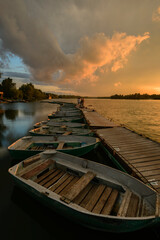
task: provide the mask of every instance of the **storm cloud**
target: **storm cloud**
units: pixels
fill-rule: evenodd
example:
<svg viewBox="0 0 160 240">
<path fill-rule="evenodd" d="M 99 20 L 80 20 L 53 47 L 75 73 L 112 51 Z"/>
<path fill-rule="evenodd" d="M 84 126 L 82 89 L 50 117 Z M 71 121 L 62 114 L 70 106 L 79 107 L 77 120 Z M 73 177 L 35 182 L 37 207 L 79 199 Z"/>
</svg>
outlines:
<svg viewBox="0 0 160 240">
<path fill-rule="evenodd" d="M 149 32 L 135 35 L 117 31 L 113 33 L 102 32 L 102 28 L 99 24 L 99 30 L 94 29 L 93 12 L 88 10 L 94 6 L 94 10 L 95 18 L 101 19 L 101 14 L 104 15 L 105 11 L 101 7 L 102 13 L 96 8 L 95 4 L 91 4 L 92 1 L 86 1 L 85 6 L 83 1 L 64 1 L 20 0 L 16 0 L 12 1 L 8 0 L 0 0 L 1 7 L 0 10 L 0 38 L 3 44 L 0 50 L 1 60 L 6 52 L 10 52 L 20 57 L 28 68 L 31 74 L 33 81 L 43 82 L 54 84 L 74 85 L 75 87 L 85 80 L 93 83 L 98 81 L 100 75 L 108 71 L 115 72 L 124 67 L 128 60 L 129 55 L 145 40 L 149 38 Z M 72 38 L 72 44 L 67 46 L 63 36 L 67 39 Z M 88 22 L 87 26 L 89 30 L 86 31 L 85 22 L 88 17 Z M 100 6 L 105 1 L 99 1 Z"/>
</svg>

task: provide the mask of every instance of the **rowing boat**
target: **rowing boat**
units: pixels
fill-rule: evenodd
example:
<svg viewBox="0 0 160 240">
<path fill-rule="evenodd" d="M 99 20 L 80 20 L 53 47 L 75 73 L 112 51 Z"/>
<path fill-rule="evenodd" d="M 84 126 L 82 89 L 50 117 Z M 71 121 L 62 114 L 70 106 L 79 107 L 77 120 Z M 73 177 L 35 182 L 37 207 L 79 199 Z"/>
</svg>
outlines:
<svg viewBox="0 0 160 240">
<path fill-rule="evenodd" d="M 81 156 L 86 154 L 91 151 L 99 145 L 99 139 L 94 137 L 76 136 L 70 135 L 72 136 L 59 136 L 55 135 L 53 136 L 26 136 L 19 139 L 8 147 L 8 149 L 13 159 L 17 160 L 21 160 L 39 153 L 48 149 L 55 149 L 58 151 L 62 151 L 62 152 L 77 156 Z"/>
<path fill-rule="evenodd" d="M 57 123 L 62 122 L 68 122 L 79 123 L 83 123 L 84 121 L 84 120 L 83 116 L 79 117 L 63 117 L 51 119 L 48 120 L 54 122 L 59 122 Z"/>
<path fill-rule="evenodd" d="M 49 150 L 27 159 L 9 169 L 9 172 L 20 187 L 42 203 L 56 212 L 73 221 L 90 228 L 111 232 L 130 232 L 144 228 L 160 222 L 160 199 L 157 193 L 146 185 L 133 177 L 125 173 L 101 164 L 81 158 L 55 151 Z"/>
<path fill-rule="evenodd" d="M 51 125 L 51 126 L 44 125 L 44 126 L 37 128 L 35 128 L 29 131 L 30 134 L 34 136 L 51 136 L 55 134 L 60 135 L 71 135 L 88 136 L 94 136 L 94 132 L 89 129 L 79 128 L 70 127 L 66 126 L 58 126 L 56 127 Z"/>
<path fill-rule="evenodd" d="M 85 128 L 86 126 L 86 125 L 81 123 L 65 122 L 56 122 L 52 119 L 48 121 L 42 121 L 35 124 L 34 123 L 34 128 L 36 128 L 41 127 L 45 125 L 48 126 L 57 127 L 61 127 L 65 128 L 65 127 L 80 128 Z"/>
<path fill-rule="evenodd" d="M 53 113 L 48 115 L 48 117 L 49 119 L 56 118 L 71 117 L 83 118 L 82 117 L 82 116 L 80 112 L 66 112 L 68 111 L 63 112 L 59 111 L 60 112 Z"/>
</svg>

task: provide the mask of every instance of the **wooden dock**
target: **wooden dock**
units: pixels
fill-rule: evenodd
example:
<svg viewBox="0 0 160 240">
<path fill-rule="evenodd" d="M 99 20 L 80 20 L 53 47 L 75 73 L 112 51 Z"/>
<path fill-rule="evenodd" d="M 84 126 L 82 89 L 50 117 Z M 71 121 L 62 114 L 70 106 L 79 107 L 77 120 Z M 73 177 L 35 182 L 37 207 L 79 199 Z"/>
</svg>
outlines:
<svg viewBox="0 0 160 240">
<path fill-rule="evenodd" d="M 128 173 L 138 178 L 145 183 L 149 185 L 153 188 L 158 192 L 160 192 L 160 144 L 150 139 L 136 133 L 124 127 L 117 127 L 116 124 L 112 123 L 98 114 L 97 112 L 91 112 L 83 110 L 84 115 L 87 121 L 91 128 L 97 129 L 96 132 L 97 136 L 101 139 L 103 144 L 105 147 Z"/>
<path fill-rule="evenodd" d="M 98 113 L 94 110 L 90 109 L 82 109 L 83 114 L 87 122 L 91 128 L 96 128 L 94 129 L 103 128 L 107 128 L 119 126 L 112 121 L 103 117 Z"/>
</svg>

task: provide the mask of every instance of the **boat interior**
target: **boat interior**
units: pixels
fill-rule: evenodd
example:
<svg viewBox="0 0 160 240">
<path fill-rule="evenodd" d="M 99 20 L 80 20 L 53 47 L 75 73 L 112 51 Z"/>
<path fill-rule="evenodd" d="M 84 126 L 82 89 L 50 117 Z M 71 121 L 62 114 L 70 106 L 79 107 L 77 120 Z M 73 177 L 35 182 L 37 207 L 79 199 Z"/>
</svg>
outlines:
<svg viewBox="0 0 160 240">
<path fill-rule="evenodd" d="M 123 217 L 140 217 L 151 216 L 155 215 L 155 207 L 150 204 L 145 198 L 133 192 L 129 189 L 124 187 L 118 183 L 113 182 L 102 177 L 99 177 L 95 172 L 90 169 L 87 169 L 86 172 L 73 168 L 73 166 L 66 166 L 63 162 L 59 163 L 49 158 L 44 161 L 41 161 L 39 155 L 37 155 L 23 161 L 23 167 L 19 167 L 19 168 L 16 174 L 24 179 L 29 179 L 33 181 L 39 185 L 45 187 L 46 191 L 49 190 L 59 195 L 61 200 L 69 205 L 71 202 L 83 208 L 87 211 L 97 214 L 108 215 Z"/>
<path fill-rule="evenodd" d="M 61 141 L 61 142 L 45 143 L 32 143 L 24 149 L 26 150 L 30 150 L 32 151 L 36 150 L 37 152 L 37 150 L 42 151 L 50 149 L 54 149 L 58 150 L 63 149 L 72 149 L 77 147 L 81 147 L 86 143 L 78 142 L 66 142 Z"/>
</svg>

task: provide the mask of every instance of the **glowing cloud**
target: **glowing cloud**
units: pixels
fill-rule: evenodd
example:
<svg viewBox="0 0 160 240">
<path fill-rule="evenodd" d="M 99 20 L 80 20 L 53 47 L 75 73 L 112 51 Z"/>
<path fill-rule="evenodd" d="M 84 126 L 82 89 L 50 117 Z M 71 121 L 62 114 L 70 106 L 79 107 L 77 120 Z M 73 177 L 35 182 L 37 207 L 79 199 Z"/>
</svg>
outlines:
<svg viewBox="0 0 160 240">
<path fill-rule="evenodd" d="M 53 29 L 43 21 L 42 15 L 43 9 L 38 1 L 13 0 L 15 1 L 6 0 L 1 2 L 0 15 L 0 37 L 3 42 L 3 48 L 22 58 L 24 63 L 27 65 L 33 77 L 33 80 L 37 80 L 39 82 L 47 82 L 54 83 L 54 85 L 65 84 L 72 84 L 74 88 L 83 81 L 88 81 L 94 84 L 99 78 L 99 76 L 105 72 L 110 71 L 115 72 L 124 67 L 128 60 L 128 58 L 132 51 L 135 51 L 140 44 L 145 40 L 149 38 L 149 33 L 145 33 L 144 35 L 135 36 L 124 33 L 115 32 L 112 37 L 108 37 L 103 33 L 97 33 L 90 37 L 86 36 L 82 38 L 79 43 L 79 48 L 72 54 L 66 54 L 61 48 L 56 38 L 53 34 Z M 35 16 L 34 8 L 39 12 L 39 17 Z"/>
<path fill-rule="evenodd" d="M 152 17 L 152 21 L 155 22 L 159 22 L 160 20 L 160 6 L 156 9 L 157 10 L 153 12 Z"/>
</svg>

